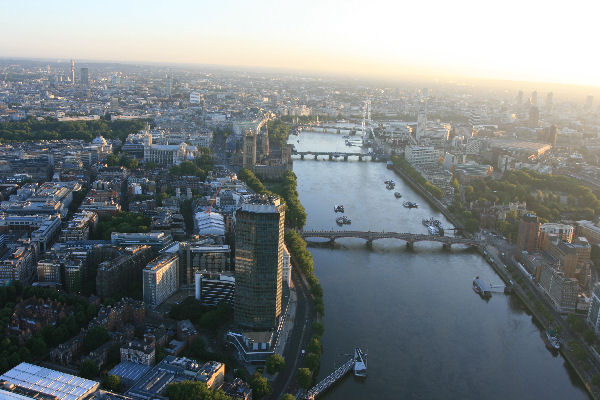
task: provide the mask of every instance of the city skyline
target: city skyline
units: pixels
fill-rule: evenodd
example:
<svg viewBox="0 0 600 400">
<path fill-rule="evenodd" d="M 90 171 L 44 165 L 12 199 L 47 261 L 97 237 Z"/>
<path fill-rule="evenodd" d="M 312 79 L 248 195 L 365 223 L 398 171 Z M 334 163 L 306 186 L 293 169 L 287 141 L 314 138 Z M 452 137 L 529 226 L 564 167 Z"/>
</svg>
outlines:
<svg viewBox="0 0 600 400">
<path fill-rule="evenodd" d="M 481 79 L 495 79 L 600 86 L 600 77 L 595 71 L 597 56 L 588 49 L 586 38 L 593 35 L 592 16 L 596 7 L 576 0 L 567 10 L 533 0 L 524 4 L 511 0 L 496 7 L 484 6 L 469 0 L 455 2 L 450 5 L 435 1 L 418 4 L 398 4 L 382 1 L 372 3 L 327 1 L 304 4 L 302 8 L 264 0 L 257 2 L 236 1 L 225 4 L 198 4 L 182 1 L 168 7 L 154 3 L 128 2 L 124 4 L 111 2 L 95 5 L 66 2 L 11 4 L 0 17 L 4 33 L 0 38 L 0 53 L 3 57 L 94 60 L 129 62 L 218 65 L 237 67 L 268 68 L 385 79 L 395 79 L 419 76 L 440 79 L 459 76 Z M 576 22 L 578 29 L 565 29 Z"/>
</svg>

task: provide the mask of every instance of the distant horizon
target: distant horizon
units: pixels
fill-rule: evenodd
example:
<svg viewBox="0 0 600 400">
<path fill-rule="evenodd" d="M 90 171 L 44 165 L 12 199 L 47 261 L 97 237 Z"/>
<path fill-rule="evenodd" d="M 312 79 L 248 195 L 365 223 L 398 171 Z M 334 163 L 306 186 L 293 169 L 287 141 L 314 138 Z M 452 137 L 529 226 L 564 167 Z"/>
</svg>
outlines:
<svg viewBox="0 0 600 400">
<path fill-rule="evenodd" d="M 51 57 L 6 56 L 2 55 L 0 60 L 7 61 L 24 61 L 62 63 L 68 64 L 74 59 L 77 69 L 77 64 L 111 64 L 143 67 L 148 66 L 170 68 L 203 68 L 219 70 L 220 69 L 235 72 L 270 73 L 301 75 L 318 79 L 326 79 L 349 80 L 360 82 L 373 82 L 391 84 L 411 83 L 416 84 L 420 83 L 427 84 L 457 84 L 461 83 L 494 87 L 503 84 L 510 84 L 514 90 L 562 90 L 570 96 L 585 96 L 589 95 L 600 96 L 600 85 L 590 85 L 559 82 L 517 80 L 513 79 L 447 74 L 441 74 L 436 77 L 426 74 L 411 74 L 392 76 L 383 76 L 369 75 L 345 72 L 325 71 L 313 69 L 296 69 L 289 67 L 280 67 L 266 66 L 218 64 L 185 62 L 175 62 L 132 60 L 102 59 Z"/>
<path fill-rule="evenodd" d="M 187 0 L 164 2 L 133 0 L 125 1 L 107 0 L 101 3 L 87 2 L 29 0 L 25 2 L 5 2 L 0 19 L 0 55 L 13 57 L 106 60 L 121 60 L 127 63 L 237 66 L 248 68 L 288 69 L 322 74 L 393 80 L 405 77 L 458 78 L 555 83 L 600 88 L 599 57 L 590 45 L 594 37 L 598 5 L 582 0 L 573 0 L 566 6 L 538 0 L 506 0 L 501 3 L 485 3 L 475 0 L 457 0 L 451 3 L 439 0 L 403 3 L 387 0 L 373 0 L 367 3 L 356 0 L 307 0 L 301 3 L 280 2 L 275 0 L 233 0 L 226 2 L 202 2 Z"/>
</svg>

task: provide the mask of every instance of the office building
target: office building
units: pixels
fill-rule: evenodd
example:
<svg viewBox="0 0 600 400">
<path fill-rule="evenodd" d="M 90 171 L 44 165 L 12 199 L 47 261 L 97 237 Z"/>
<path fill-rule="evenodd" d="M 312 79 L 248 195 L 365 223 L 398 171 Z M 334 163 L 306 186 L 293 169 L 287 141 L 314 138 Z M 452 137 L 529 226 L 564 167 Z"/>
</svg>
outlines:
<svg viewBox="0 0 600 400">
<path fill-rule="evenodd" d="M 104 260 L 98 264 L 96 276 L 96 294 L 100 297 L 104 299 L 123 292 L 131 282 L 142 278 L 141 270 L 152 259 L 153 253 L 149 246 L 133 246 L 122 249 L 109 246 L 105 246 L 97 250 L 101 255 L 95 257 Z"/>
<path fill-rule="evenodd" d="M 287 248 L 284 243 L 283 248 L 283 266 L 282 270 L 283 276 L 283 280 L 284 284 L 286 284 L 288 288 L 292 286 L 292 279 L 291 274 L 292 270 L 291 257 L 289 252 Z"/>
<path fill-rule="evenodd" d="M 179 286 L 179 258 L 177 254 L 164 254 L 147 265 L 142 272 L 143 274 L 143 299 L 146 304 L 153 308 L 157 307 L 177 290 Z"/>
<path fill-rule="evenodd" d="M 276 327 L 281 312 L 283 264 L 284 226 L 285 208 L 278 198 L 262 196 L 255 196 L 248 203 L 244 203 L 236 212 L 235 265 L 236 289 L 234 311 L 234 320 L 240 326 L 251 329 L 260 330 L 267 330 Z"/>
<path fill-rule="evenodd" d="M 571 243 L 573 239 L 574 232 L 574 228 L 572 225 L 557 223 L 545 223 L 540 226 L 540 231 L 542 235 L 547 238 L 555 237 L 564 242 Z"/>
<path fill-rule="evenodd" d="M 173 242 L 172 236 L 163 232 L 135 233 L 123 233 L 113 232 L 111 235 L 111 244 L 118 246 L 134 246 L 147 245 L 151 247 L 155 250 L 160 250 Z"/>
<path fill-rule="evenodd" d="M 540 226 L 541 226 L 536 215 L 532 213 L 527 213 L 521 217 L 518 228 L 517 247 L 521 250 L 531 252 L 539 249 Z"/>
<path fill-rule="evenodd" d="M 436 164 L 441 154 L 432 146 L 406 146 L 405 151 L 405 158 L 407 162 L 414 166 L 424 165 L 431 164 Z"/>
<path fill-rule="evenodd" d="M 534 128 L 538 127 L 540 113 L 538 107 L 534 106 L 532 106 L 529 111 L 529 126 L 530 128 Z"/>
<path fill-rule="evenodd" d="M 234 303 L 235 287 L 235 278 L 230 275 L 195 272 L 195 297 L 202 305 L 209 306 L 215 306 L 221 303 L 232 304 Z"/>
<path fill-rule="evenodd" d="M 577 222 L 577 236 L 584 236 L 592 244 L 600 244 L 600 227 L 594 224 L 591 221 L 581 220 Z"/>
</svg>

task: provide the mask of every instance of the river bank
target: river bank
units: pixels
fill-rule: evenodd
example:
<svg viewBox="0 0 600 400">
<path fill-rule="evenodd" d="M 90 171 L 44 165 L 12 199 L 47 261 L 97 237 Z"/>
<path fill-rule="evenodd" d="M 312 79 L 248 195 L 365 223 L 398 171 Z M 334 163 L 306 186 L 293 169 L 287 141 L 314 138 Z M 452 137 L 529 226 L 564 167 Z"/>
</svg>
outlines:
<svg viewBox="0 0 600 400">
<path fill-rule="evenodd" d="M 487 282 L 498 283 L 498 275 L 478 252 L 455 246 L 449 251 L 437 243 L 417 243 L 412 251 L 394 239 L 377 240 L 369 250 L 362 239 L 341 239 L 333 246 L 308 247 L 314 259 L 314 269 L 323 288 L 326 311 L 323 320 L 326 329 L 322 339 L 323 351 L 318 379 L 324 378 L 357 345 L 369 352 L 369 377 L 364 382 L 346 378 L 322 396 L 324 400 L 361 399 L 460 399 L 551 398 L 590 399 L 574 372 L 566 367 L 565 360 L 547 350 L 543 340 L 544 334 L 533 322 L 531 315 L 518 297 L 499 293 L 486 302 L 471 290 L 472 277 L 478 276 Z M 381 163 L 351 161 L 295 160 L 293 169 L 298 178 L 298 195 L 307 212 L 306 230 L 338 230 L 332 208 L 334 204 L 344 204 L 346 216 L 352 219 L 351 229 L 363 231 L 425 232 L 421 219 L 434 217 L 446 225 L 452 223 L 416 190 Z M 341 151 L 346 146 L 338 135 L 304 133 L 297 144 L 299 150 Z M 399 201 L 383 182 L 391 178 L 397 180 L 395 189 L 404 196 Z M 405 201 L 424 202 L 418 209 L 407 209 L 401 205 Z"/>
<path fill-rule="evenodd" d="M 396 164 L 390 167 L 406 182 L 413 188 L 419 192 L 430 204 L 444 214 L 444 216 L 456 226 L 460 227 L 465 235 L 471 236 L 464 228 L 462 224 L 447 208 L 442 202 L 437 199 L 424 187 L 414 180 L 400 168 Z M 537 323 L 545 330 L 550 329 L 556 320 L 548 317 L 553 310 L 549 310 L 546 303 L 539 302 L 535 303 L 535 298 L 533 295 L 527 296 L 524 289 L 513 290 L 513 292 L 530 312 Z M 594 399 L 600 398 L 600 393 L 592 387 L 591 380 L 592 376 L 589 372 L 582 370 L 582 363 L 577 361 L 570 352 L 564 343 L 559 351 L 579 378 L 590 396 Z M 506 268 L 504 264 L 493 259 L 482 247 L 478 247 L 478 250 L 482 256 L 489 264 L 503 281 L 508 286 L 515 277 Z M 581 345 L 586 346 L 583 342 Z"/>
</svg>

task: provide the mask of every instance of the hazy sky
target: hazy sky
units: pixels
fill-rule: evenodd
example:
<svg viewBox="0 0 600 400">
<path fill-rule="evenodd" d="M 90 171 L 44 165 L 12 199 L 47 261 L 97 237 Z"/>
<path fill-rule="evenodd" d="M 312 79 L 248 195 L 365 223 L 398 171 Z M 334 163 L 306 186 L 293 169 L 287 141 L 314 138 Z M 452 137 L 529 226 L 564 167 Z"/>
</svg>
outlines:
<svg viewBox="0 0 600 400">
<path fill-rule="evenodd" d="M 288 1 L 284 0 L 136 1 L 0 0 L 0 57 L 64 58 L 177 63 L 189 63 L 276 67 L 388 77 L 419 74 L 452 75 L 600 85 L 599 2 L 592 0 L 559 1 L 555 0 L 425 0 L 395 1 L 373 0 L 357 1 L 312 0 Z"/>
</svg>

